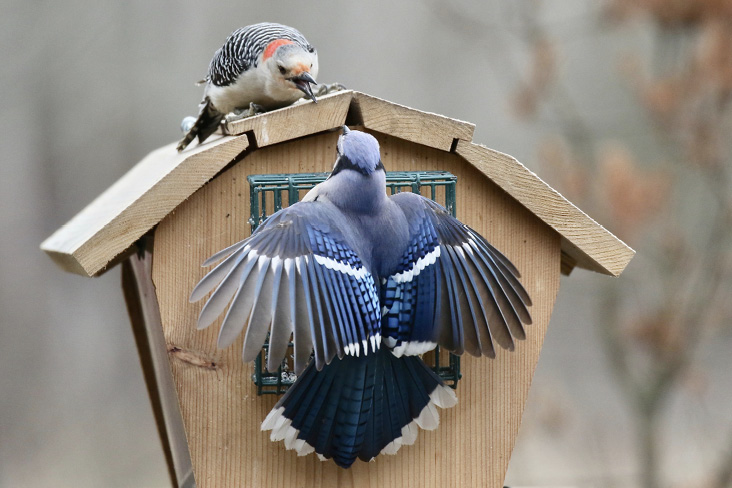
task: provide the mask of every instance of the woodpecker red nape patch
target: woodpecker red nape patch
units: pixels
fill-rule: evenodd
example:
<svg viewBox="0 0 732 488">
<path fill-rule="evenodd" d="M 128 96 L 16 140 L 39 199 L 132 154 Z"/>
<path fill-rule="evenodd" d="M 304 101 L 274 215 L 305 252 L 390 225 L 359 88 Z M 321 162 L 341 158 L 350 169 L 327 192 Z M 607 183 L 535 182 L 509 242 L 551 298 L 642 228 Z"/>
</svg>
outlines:
<svg viewBox="0 0 732 488">
<path fill-rule="evenodd" d="M 280 46 L 288 44 L 294 44 L 294 42 L 286 39 L 279 39 L 273 41 L 268 44 L 264 51 L 262 61 L 264 61 L 271 57 Z"/>
</svg>

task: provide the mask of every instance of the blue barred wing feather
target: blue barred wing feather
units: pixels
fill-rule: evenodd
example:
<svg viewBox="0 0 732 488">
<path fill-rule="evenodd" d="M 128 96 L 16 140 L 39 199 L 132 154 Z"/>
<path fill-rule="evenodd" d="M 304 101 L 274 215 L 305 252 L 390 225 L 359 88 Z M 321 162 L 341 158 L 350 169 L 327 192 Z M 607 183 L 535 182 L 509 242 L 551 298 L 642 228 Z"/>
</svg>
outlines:
<svg viewBox="0 0 732 488">
<path fill-rule="evenodd" d="M 386 343 L 393 348 L 395 355 L 421 354 L 439 345 L 457 354 L 467 352 L 472 355 L 495 357 L 495 344 L 512 351 L 515 339 L 525 339 L 524 326 L 532 323 L 528 308 L 531 304 L 530 297 L 519 280 L 520 274 L 514 265 L 501 253 L 476 232 L 450 215 L 442 206 L 424 197 L 406 192 L 392 197 L 404 212 L 410 225 L 410 244 L 402 259 L 398 271 L 387 279 L 384 300 L 382 330 Z"/>
<path fill-rule="evenodd" d="M 291 338 L 294 344 L 296 374 L 302 372 L 314 351 L 315 364 L 318 371 L 335 357 L 366 355 L 379 349 L 381 312 L 374 280 L 357 253 L 357 243 L 351 242 L 343 235 L 350 224 L 331 204 L 316 202 L 301 202 L 275 213 L 248 238 L 215 254 L 205 262 L 204 267 L 219 262 L 194 288 L 190 300 L 194 303 L 211 293 L 199 315 L 198 329 L 207 327 L 221 315 L 228 306 L 218 337 L 218 347 L 228 347 L 240 334 L 244 334 L 242 360 L 249 361 L 255 359 L 269 334 L 268 370 L 275 370 L 284 357 Z"/>
</svg>

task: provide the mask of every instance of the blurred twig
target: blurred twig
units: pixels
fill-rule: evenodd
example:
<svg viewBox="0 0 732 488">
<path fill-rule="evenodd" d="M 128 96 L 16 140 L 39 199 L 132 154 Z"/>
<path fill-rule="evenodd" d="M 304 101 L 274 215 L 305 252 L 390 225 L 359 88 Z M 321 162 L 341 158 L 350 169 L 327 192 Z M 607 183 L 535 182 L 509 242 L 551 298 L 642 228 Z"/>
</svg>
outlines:
<svg viewBox="0 0 732 488">
<path fill-rule="evenodd" d="M 556 131 L 566 143 L 566 150 L 552 151 L 554 158 L 564 159 L 575 165 L 574 172 L 591 170 L 602 175 L 601 189 L 580 191 L 582 207 L 609 209 L 608 219 L 643 251 L 644 258 L 653 264 L 654 273 L 639 278 L 640 297 L 626 292 L 616 282 L 605 282 L 597 321 L 607 357 L 625 398 L 636 415 L 641 481 L 645 488 L 659 488 L 663 482 L 659 468 L 661 443 L 659 437 L 664 410 L 671 393 L 678 389 L 695 361 L 704 338 L 718 325 L 730 322 L 723 306 L 729 297 L 718 291 L 730 282 L 728 247 L 732 238 L 732 192 L 729 147 L 726 130 L 730 123 L 732 87 L 732 9 L 715 0 L 677 0 L 671 3 L 654 0 L 606 0 L 604 20 L 622 22 L 642 12 L 655 37 L 651 57 L 640 58 L 626 73 L 631 75 L 638 102 L 647 114 L 650 128 L 667 163 L 659 172 L 643 172 L 628 154 L 598 155 L 596 149 L 601 140 L 575 103 L 556 65 L 556 48 L 539 16 L 539 1 L 513 2 L 502 11 L 512 36 L 519 36 L 534 55 L 526 75 L 500 46 L 507 63 L 502 63 L 500 72 L 511 72 L 512 85 L 518 85 L 519 115 L 536 118 L 542 107 L 554 117 Z M 460 11 L 453 3 L 439 3 L 442 18 L 455 26 L 455 32 L 495 47 L 498 29 L 488 29 L 481 21 Z M 716 474 L 714 488 L 727 487 L 732 479 L 732 443 Z M 664 191 L 664 173 L 674 175 L 673 196 Z M 694 174 L 695 184 L 704 189 L 700 195 L 691 192 L 685 176 Z M 647 78 L 641 75 L 644 66 L 652 66 Z"/>
</svg>

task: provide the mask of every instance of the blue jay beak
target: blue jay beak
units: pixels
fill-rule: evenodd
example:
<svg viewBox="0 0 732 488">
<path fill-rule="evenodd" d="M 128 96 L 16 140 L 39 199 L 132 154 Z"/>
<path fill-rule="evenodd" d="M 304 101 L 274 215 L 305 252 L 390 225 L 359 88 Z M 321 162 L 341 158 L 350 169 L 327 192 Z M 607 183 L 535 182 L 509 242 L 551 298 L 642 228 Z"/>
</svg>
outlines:
<svg viewBox="0 0 732 488">
<path fill-rule="evenodd" d="M 317 103 L 317 101 L 313 93 L 310 85 L 311 83 L 317 85 L 317 83 L 314 79 L 309 72 L 304 72 L 290 80 L 309 98 L 314 102 Z"/>
</svg>

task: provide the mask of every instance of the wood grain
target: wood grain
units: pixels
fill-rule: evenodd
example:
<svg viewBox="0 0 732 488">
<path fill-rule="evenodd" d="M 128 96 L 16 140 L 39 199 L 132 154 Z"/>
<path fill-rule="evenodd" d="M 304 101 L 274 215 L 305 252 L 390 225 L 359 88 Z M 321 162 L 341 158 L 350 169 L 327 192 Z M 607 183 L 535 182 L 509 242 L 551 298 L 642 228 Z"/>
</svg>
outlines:
<svg viewBox="0 0 732 488">
<path fill-rule="evenodd" d="M 515 352 L 499 351 L 496 359 L 463 357 L 463 377 L 457 389 L 459 405 L 441 413 L 441 425 L 433 432 L 420 431 L 416 445 L 402 448 L 395 456 L 380 456 L 372 463 L 357 462 L 350 470 L 342 470 L 331 461 L 321 462 L 313 455 L 298 457 L 260 431 L 261 422 L 277 400 L 274 396 L 257 397 L 251 379 L 252 365 L 240 362 L 241 338 L 227 349 L 217 350 L 216 341 L 220 320 L 206 330 L 197 331 L 195 325 L 202 303 L 188 304 L 189 291 L 207 271 L 199 266 L 210 254 L 249 235 L 249 189 L 245 179 L 248 174 L 329 171 L 335 156 L 336 134 L 321 134 L 255 151 L 194 194 L 160 223 L 155 232 L 153 277 L 159 300 L 164 333 L 168 351 L 185 351 L 186 355 L 169 354 L 198 487 L 240 486 L 271 487 L 500 487 L 503 481 L 531 381 L 559 285 L 560 236 L 459 156 L 375 133 L 381 143 L 383 160 L 388 170 L 449 170 L 458 176 L 457 215 L 485 236 L 517 265 L 534 302 L 531 313 L 535 324 L 529 326 L 527 340 L 518 343 Z"/>
<path fill-rule="evenodd" d="M 353 114 L 349 114 L 349 121 L 362 125 L 371 130 L 449 152 L 453 146 L 455 140 L 459 139 L 470 142 L 473 136 L 475 125 L 470 123 L 436 114 L 421 111 L 358 92 L 355 92 L 352 107 Z"/>
<path fill-rule="evenodd" d="M 460 141 L 457 146 L 456 152 L 562 236 L 562 251 L 573 259 L 576 263 L 565 263 L 565 269 L 571 269 L 572 265 L 617 277 L 625 268 L 636 252 L 567 200 L 514 158 L 481 145 Z"/>
<path fill-rule="evenodd" d="M 249 146 L 246 136 L 233 137 L 228 136 L 215 138 L 201 146 L 179 153 L 175 150 L 176 142 L 152 152 L 66 224 L 42 243 L 41 247 L 63 270 L 87 276 L 93 276 L 103 271 L 105 267 L 187 198 L 245 150 Z"/>
<path fill-rule="evenodd" d="M 341 126 L 345 123 L 350 104 L 353 97 L 353 92 L 347 90 L 320 97 L 317 103 L 310 101 L 303 101 L 291 106 L 240 120 L 231 124 L 229 130 L 231 134 L 237 135 L 252 132 L 259 148 L 328 130 Z"/>
<path fill-rule="evenodd" d="M 419 111 L 358 92 L 344 91 L 320 98 L 318 103 L 306 102 L 232 123 L 232 129 L 239 137 L 218 137 L 177 154 L 172 144 L 153 152 L 44 242 L 41 246 L 64 270 L 88 276 L 102 273 L 141 236 L 153 227 L 184 200 L 248 148 L 248 134 L 260 148 L 337 128 L 346 122 L 360 124 L 372 131 L 448 152 L 454 150 L 562 235 L 562 247 L 565 273 L 575 266 L 618 276 L 635 252 L 578 209 L 512 157 L 471 143 L 475 125 L 438 115 Z"/>
<path fill-rule="evenodd" d="M 125 260 L 122 265 L 122 286 L 148 392 L 173 486 L 180 487 L 194 487 L 191 460 L 180 410 L 179 403 L 166 352 L 165 341 L 162 331 L 160 312 L 152 277 L 152 243 L 143 237 L 144 243 L 142 249 Z"/>
</svg>

